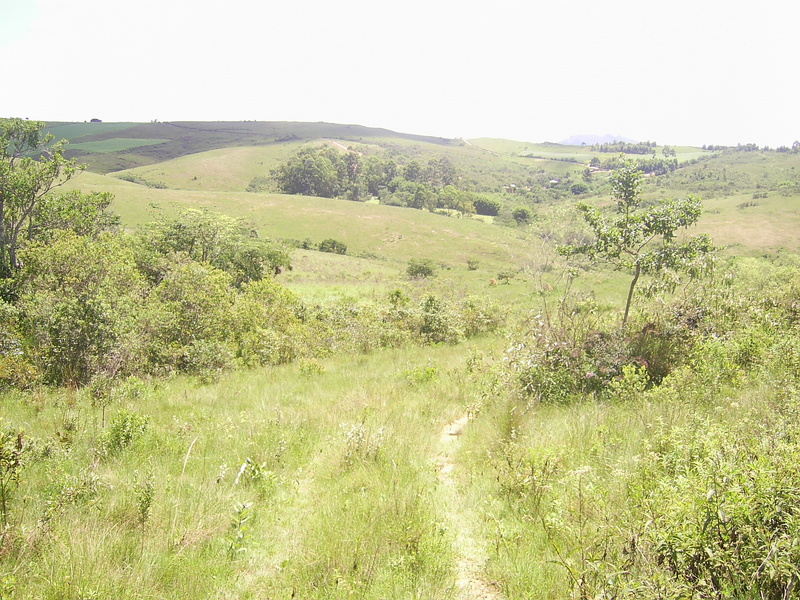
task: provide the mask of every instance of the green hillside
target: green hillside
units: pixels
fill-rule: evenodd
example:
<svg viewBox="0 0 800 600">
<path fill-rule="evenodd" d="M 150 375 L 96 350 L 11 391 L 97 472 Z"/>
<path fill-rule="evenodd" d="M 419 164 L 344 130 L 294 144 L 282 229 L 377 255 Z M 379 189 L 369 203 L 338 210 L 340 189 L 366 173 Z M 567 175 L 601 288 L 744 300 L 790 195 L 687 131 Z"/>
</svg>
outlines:
<svg viewBox="0 0 800 600">
<path fill-rule="evenodd" d="M 0 241 L 0 553 L 0 599 L 355 599 L 496 600 L 800 598 L 800 435 L 800 149 L 700 148 L 649 145 L 575 146 L 496 139 L 446 140 L 351 125 L 243 122 L 239 123 L 57 123 L 47 126 L 87 168 L 50 192 L 45 166 L 69 170 L 56 149 L 0 155 L 4 216 Z M 39 125 L 12 121 L 23 132 Z"/>
<path fill-rule="evenodd" d="M 89 166 L 90 170 L 103 173 L 170 160 L 184 155 L 235 146 L 255 146 L 328 138 L 335 138 L 350 141 L 358 141 L 387 136 L 401 140 L 408 140 L 444 146 L 457 143 L 447 139 L 391 132 L 387 130 L 356 125 L 342 125 L 323 123 L 255 122 L 154 122 L 145 124 L 127 123 L 50 123 L 47 130 L 58 139 L 64 138 L 80 148 L 70 153 Z M 111 144 L 120 139 L 165 140 L 156 145 L 150 144 L 139 146 L 135 152 L 120 151 L 110 155 L 105 149 L 98 151 L 84 145 L 88 143 L 104 142 Z"/>
</svg>

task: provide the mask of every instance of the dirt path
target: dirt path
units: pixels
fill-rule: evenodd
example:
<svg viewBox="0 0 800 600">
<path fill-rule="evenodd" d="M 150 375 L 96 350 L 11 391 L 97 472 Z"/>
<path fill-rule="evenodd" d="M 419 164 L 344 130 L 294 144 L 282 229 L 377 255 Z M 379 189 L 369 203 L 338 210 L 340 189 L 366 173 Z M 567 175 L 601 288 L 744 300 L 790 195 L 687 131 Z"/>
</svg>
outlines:
<svg viewBox="0 0 800 600">
<path fill-rule="evenodd" d="M 457 558 L 457 591 L 459 600 L 501 600 L 502 596 L 495 585 L 486 580 L 483 574 L 486 557 L 473 535 L 473 524 L 476 517 L 458 492 L 453 475 L 457 467 L 456 458 L 459 443 L 458 439 L 468 425 L 469 418 L 465 416 L 446 425 L 440 435 L 437 463 L 440 488 L 446 510 L 446 517 L 452 529 L 456 534 L 455 547 Z"/>
</svg>

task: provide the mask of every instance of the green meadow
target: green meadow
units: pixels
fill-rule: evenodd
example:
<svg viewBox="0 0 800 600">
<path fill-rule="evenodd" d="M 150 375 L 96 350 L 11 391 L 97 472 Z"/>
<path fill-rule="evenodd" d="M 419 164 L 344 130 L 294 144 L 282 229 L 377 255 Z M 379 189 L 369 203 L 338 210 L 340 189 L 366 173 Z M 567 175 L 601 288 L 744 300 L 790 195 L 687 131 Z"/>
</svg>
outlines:
<svg viewBox="0 0 800 600">
<path fill-rule="evenodd" d="M 592 240 L 577 203 L 613 210 L 615 173 L 589 169 L 591 161 L 615 156 L 581 147 L 493 139 L 445 140 L 352 126 L 317 123 L 50 124 L 88 168 L 55 191 L 114 195 L 105 211 L 119 216 L 119 225 L 97 218 L 96 232 L 68 228 L 79 219 L 66 211 L 50 219 L 53 235 L 32 230 L 18 274 L 4 281 L 0 344 L 0 599 L 450 599 L 455 600 L 800 598 L 800 436 L 800 152 L 676 147 L 677 169 L 641 176 L 641 214 L 655 215 L 665 200 L 695 196 L 703 201 L 697 224 L 676 234 L 675 245 L 698 233 L 709 233 L 716 251 L 642 274 L 628 322 L 621 321 L 633 270 L 562 250 Z M 374 195 L 328 197 L 283 193 L 273 173 L 308 146 L 348 158 L 365 170 L 391 158 L 400 173 L 452 165 L 453 185 L 473 206 L 400 205 L 412 179 L 389 181 Z M 252 276 L 253 255 L 276 261 Z M 473 212 L 482 199 L 496 215 Z"/>
</svg>

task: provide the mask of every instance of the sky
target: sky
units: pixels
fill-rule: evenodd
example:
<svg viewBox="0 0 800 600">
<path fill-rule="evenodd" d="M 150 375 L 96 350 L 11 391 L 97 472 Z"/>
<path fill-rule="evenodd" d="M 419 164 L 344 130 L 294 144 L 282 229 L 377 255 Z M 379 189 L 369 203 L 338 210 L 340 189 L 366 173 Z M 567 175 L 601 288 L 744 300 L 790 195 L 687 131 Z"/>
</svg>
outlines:
<svg viewBox="0 0 800 600">
<path fill-rule="evenodd" d="M 574 135 L 605 135 L 677 145 L 754 143 L 774 147 L 800 140 L 800 80 L 798 76 L 800 4 L 797 0 L 675 0 L 656 2 L 637 0 L 527 0 L 523 1 L 385 0 L 0 0 L 0 116 L 52 121 L 243 121 L 320 121 L 382 127 L 402 132 L 453 138 L 498 137 L 530 142 L 558 142 Z"/>
</svg>

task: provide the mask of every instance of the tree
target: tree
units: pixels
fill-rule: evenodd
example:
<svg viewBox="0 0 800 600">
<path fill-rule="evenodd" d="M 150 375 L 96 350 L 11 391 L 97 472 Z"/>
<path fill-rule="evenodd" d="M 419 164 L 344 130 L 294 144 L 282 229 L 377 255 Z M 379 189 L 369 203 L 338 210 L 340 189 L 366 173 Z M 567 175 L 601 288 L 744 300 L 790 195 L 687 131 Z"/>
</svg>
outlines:
<svg viewBox="0 0 800 600">
<path fill-rule="evenodd" d="M 119 228 L 120 217 L 108 210 L 114 195 L 107 192 L 97 192 L 85 194 L 76 190 L 61 194 L 51 194 L 43 197 L 34 210 L 29 234 L 29 238 L 45 241 L 51 239 L 58 231 L 71 231 L 82 236 L 96 237 L 105 232 L 114 232 Z"/>
<path fill-rule="evenodd" d="M 65 140 L 53 143 L 53 135 L 43 133 L 45 123 L 14 118 L 0 119 L 0 277 L 12 277 L 20 266 L 17 255 L 23 240 L 33 234 L 36 209 L 42 199 L 55 187 L 61 185 L 81 170 L 75 161 L 66 159 L 63 155 Z"/>
<path fill-rule="evenodd" d="M 530 222 L 533 216 L 532 212 L 529 208 L 524 206 L 516 207 L 512 212 L 512 216 L 518 225 L 526 224 Z"/>
<path fill-rule="evenodd" d="M 341 189 L 340 182 L 340 176 L 337 166 L 344 164 L 338 156 L 335 150 L 328 148 L 323 149 L 311 147 L 302 149 L 286 163 L 274 170 L 272 174 L 280 190 L 284 193 L 332 198 L 338 195 Z M 348 167 L 344 166 L 343 171 L 347 171 Z"/>
<path fill-rule="evenodd" d="M 608 218 L 597 208 L 584 203 L 578 204 L 578 209 L 593 234 L 592 239 L 583 243 L 561 246 L 558 251 L 565 256 L 585 255 L 594 261 L 606 261 L 617 269 L 630 272 L 632 277 L 627 296 L 622 325 L 626 325 L 635 288 L 641 275 L 649 275 L 664 279 L 671 273 L 688 270 L 693 275 L 700 258 L 709 254 L 713 249 L 710 238 L 704 233 L 681 241 L 676 239 L 677 230 L 695 225 L 702 211 L 700 200 L 690 196 L 684 199 L 670 201 L 658 206 L 642 210 L 640 195 L 642 174 L 631 161 L 625 161 L 624 166 L 611 175 L 612 195 L 615 200 L 615 218 Z"/>
<path fill-rule="evenodd" d="M 475 210 L 478 215 L 494 216 L 498 215 L 502 207 L 501 203 L 499 201 L 485 197 L 477 197 L 474 201 L 474 206 Z"/>
<path fill-rule="evenodd" d="M 291 269 L 291 263 L 288 249 L 284 246 L 258 237 L 257 233 L 242 220 L 200 209 L 187 209 L 182 211 L 176 220 L 163 220 L 150 224 L 149 229 L 142 235 L 139 260 L 141 269 L 149 274 L 150 279 L 160 282 L 166 269 L 162 259 L 172 254 L 181 253 L 195 261 L 210 264 L 232 275 L 237 288 L 248 281 L 257 281 L 270 274 L 280 273 L 284 268 Z"/>
</svg>

